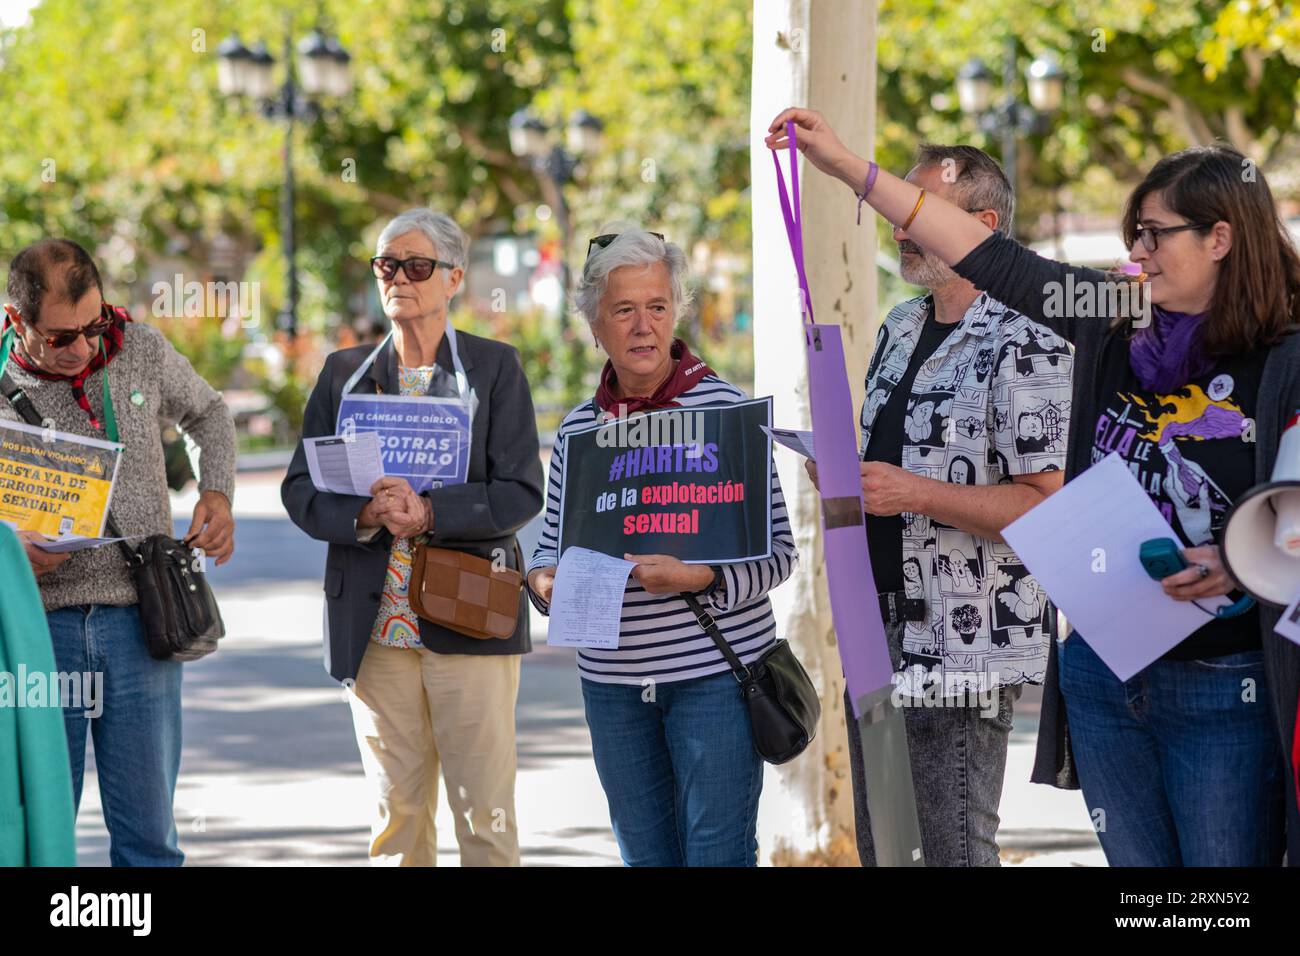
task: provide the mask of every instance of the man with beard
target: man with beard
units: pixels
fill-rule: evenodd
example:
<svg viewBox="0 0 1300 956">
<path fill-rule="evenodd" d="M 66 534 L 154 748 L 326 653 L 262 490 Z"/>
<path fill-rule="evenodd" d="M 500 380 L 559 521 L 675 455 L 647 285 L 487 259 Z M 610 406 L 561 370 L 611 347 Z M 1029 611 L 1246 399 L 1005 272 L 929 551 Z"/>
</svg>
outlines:
<svg viewBox="0 0 1300 956">
<path fill-rule="evenodd" d="M 1011 620 L 1008 601 L 998 601 L 999 591 L 1016 595 L 1016 582 L 1030 580 L 1000 535 L 1002 529 L 1062 485 L 1065 441 L 1047 449 L 1016 444 L 1016 412 L 1053 405 L 1068 410 L 1072 353 L 1065 341 L 976 289 L 895 227 L 902 278 L 929 291 L 894 307 L 881 326 L 870 364 L 861 419 L 862 479 L 871 562 L 899 687 L 906 696 L 935 698 L 932 684 L 944 688 L 940 706 L 903 708 L 925 860 L 930 865 L 998 865 L 996 829 L 1013 705 L 1025 681 L 1042 682 L 1051 635 L 1040 624 Z M 963 208 L 993 230 L 1010 231 L 1015 199 L 1002 170 L 988 155 L 973 147 L 924 145 L 907 180 Z M 849 720 L 857 834 L 862 864 L 875 865 L 857 723 Z M 949 689 L 971 685 L 986 693 L 1001 688 L 996 718 L 982 717 L 966 696 L 948 698 Z M 959 581 L 938 571 L 949 556 L 982 553 L 986 561 L 966 568 Z M 923 597 L 904 578 L 904 566 L 911 561 L 923 570 Z M 1060 356 L 1055 363 L 1016 362 L 1021 350 Z M 913 514 L 927 515 L 930 522 L 907 520 Z"/>
</svg>

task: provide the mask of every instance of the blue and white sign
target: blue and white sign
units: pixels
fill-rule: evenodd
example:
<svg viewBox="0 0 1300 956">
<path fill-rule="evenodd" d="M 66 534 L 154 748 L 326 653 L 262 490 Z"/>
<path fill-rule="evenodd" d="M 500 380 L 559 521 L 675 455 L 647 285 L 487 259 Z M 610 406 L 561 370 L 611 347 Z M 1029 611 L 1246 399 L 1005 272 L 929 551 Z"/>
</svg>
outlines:
<svg viewBox="0 0 1300 956">
<path fill-rule="evenodd" d="M 458 398 L 366 394 L 343 396 L 340 406 L 338 427 L 341 434 L 369 432 L 378 432 L 384 475 L 404 477 L 416 493 L 466 481 L 471 442 L 471 420 L 469 407 Z"/>
<path fill-rule="evenodd" d="M 472 438 L 472 421 L 477 402 L 459 356 L 454 328 L 448 324 L 445 331 L 454 366 L 458 397 L 410 396 L 371 394 L 352 394 L 352 390 L 392 336 L 391 331 L 344 384 L 336 428 L 342 436 L 369 431 L 378 432 L 381 457 L 385 476 L 404 477 L 416 493 L 449 485 L 466 483 Z"/>
</svg>

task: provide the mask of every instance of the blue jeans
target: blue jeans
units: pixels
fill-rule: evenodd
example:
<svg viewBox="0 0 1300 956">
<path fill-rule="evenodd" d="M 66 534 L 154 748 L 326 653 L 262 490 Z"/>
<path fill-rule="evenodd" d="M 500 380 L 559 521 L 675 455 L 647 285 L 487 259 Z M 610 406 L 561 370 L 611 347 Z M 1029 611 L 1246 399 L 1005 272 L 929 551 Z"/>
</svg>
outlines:
<svg viewBox="0 0 1300 956">
<path fill-rule="evenodd" d="M 1076 632 L 1059 648 L 1060 683 L 1083 794 L 1111 866 L 1272 866 L 1280 864 L 1283 850 L 1283 765 L 1270 710 L 1261 651 L 1246 652 L 1200 661 L 1158 661 L 1122 683 Z"/>
<path fill-rule="evenodd" d="M 735 678 L 730 671 L 715 676 L 645 686 L 597 683 L 582 678 L 586 718 L 590 729 L 596 768 L 608 801 L 613 828 L 626 866 L 757 866 L 757 815 L 764 763 L 754 748 L 748 714 Z"/>
<path fill-rule="evenodd" d="M 137 606 L 90 605 L 65 608 L 47 614 L 58 670 L 67 673 L 102 672 L 102 713 L 92 717 L 86 705 L 64 707 L 75 801 L 80 806 L 88 729 L 93 738 L 98 780 L 110 844 L 110 860 L 113 866 L 180 866 L 183 861 L 173 815 L 173 800 L 181 753 L 181 663 L 155 660 L 147 652 Z"/>
</svg>

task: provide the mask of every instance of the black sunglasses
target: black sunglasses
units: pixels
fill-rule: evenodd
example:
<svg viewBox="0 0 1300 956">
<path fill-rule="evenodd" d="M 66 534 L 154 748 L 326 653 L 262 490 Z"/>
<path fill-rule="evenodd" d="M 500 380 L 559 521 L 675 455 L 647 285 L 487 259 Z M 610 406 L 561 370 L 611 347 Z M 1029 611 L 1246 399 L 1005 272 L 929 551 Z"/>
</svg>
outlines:
<svg viewBox="0 0 1300 956">
<path fill-rule="evenodd" d="M 615 233 L 613 234 L 604 234 L 590 239 L 587 252 L 585 257 L 590 258 L 594 248 L 604 249 L 623 233 Z M 656 232 L 648 233 L 661 241 L 665 241 L 664 235 Z"/>
<path fill-rule="evenodd" d="M 1192 229 L 1209 229 L 1214 223 L 1188 223 L 1182 225 L 1167 227 L 1149 227 L 1137 226 L 1134 230 L 1134 238 L 1140 240 L 1147 252 L 1155 252 L 1158 247 L 1159 236 Z"/>
<path fill-rule="evenodd" d="M 36 335 L 45 343 L 47 347 L 60 349 L 69 347 L 84 335 L 88 342 L 105 334 L 112 328 L 113 316 L 110 307 L 107 303 L 102 303 L 99 318 L 83 327 L 76 329 L 64 330 L 48 335 L 32 328 Z"/>
<path fill-rule="evenodd" d="M 375 276 L 386 281 L 391 281 L 400 268 L 411 282 L 420 282 L 428 279 L 439 265 L 449 270 L 454 268 L 453 264 L 426 257 L 410 257 L 405 259 L 383 256 L 375 256 L 369 260 L 372 271 Z"/>
</svg>

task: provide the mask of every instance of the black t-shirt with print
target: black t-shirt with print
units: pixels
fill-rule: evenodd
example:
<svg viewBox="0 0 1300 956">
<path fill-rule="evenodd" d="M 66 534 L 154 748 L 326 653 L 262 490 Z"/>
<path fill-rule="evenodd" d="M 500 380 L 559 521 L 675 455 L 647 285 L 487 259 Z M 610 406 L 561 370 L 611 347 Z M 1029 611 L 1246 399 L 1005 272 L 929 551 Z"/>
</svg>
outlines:
<svg viewBox="0 0 1300 956">
<path fill-rule="evenodd" d="M 884 462 L 901 467 L 907 409 L 913 383 L 923 363 L 930 358 L 960 322 L 942 323 L 937 321 L 932 303 L 927 303 L 929 311 L 906 370 L 877 416 L 863 460 Z M 866 526 L 873 577 L 877 593 L 904 590 L 901 558 L 904 524 L 901 515 L 878 516 L 866 514 Z"/>
<path fill-rule="evenodd" d="M 1255 484 L 1255 448 L 1252 431 L 1266 352 L 1221 358 L 1212 371 L 1171 394 L 1157 395 L 1142 389 L 1132 371 L 1126 342 L 1117 338 L 1100 370 L 1100 414 L 1092 440 L 1093 463 L 1114 452 L 1120 455 L 1186 547 L 1221 542 L 1223 526 L 1234 502 Z M 1259 610 L 1257 606 L 1241 616 L 1225 619 L 1210 619 L 1164 656 L 1172 660 L 1206 659 L 1260 648 Z"/>
</svg>

